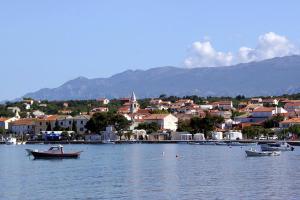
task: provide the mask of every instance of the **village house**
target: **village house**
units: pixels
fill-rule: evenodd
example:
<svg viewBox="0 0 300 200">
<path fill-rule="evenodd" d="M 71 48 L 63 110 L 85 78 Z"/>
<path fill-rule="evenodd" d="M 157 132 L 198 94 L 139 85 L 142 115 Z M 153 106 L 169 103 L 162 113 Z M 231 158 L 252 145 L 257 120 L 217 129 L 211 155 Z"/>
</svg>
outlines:
<svg viewBox="0 0 300 200">
<path fill-rule="evenodd" d="M 152 114 L 148 116 L 147 116 L 143 119 L 145 123 L 150 123 L 154 122 L 158 124 L 161 130 L 167 130 L 176 131 L 178 126 L 178 118 L 171 114 Z"/>
<path fill-rule="evenodd" d="M 110 103 L 110 100 L 106 98 L 101 98 L 97 99 L 97 101 L 104 105 L 106 105 Z"/>
<path fill-rule="evenodd" d="M 203 110 L 209 110 L 213 109 L 213 105 L 207 104 L 203 105 L 198 106 Z"/>
<path fill-rule="evenodd" d="M 2 128 L 6 130 L 10 129 L 9 128 L 9 123 L 14 121 L 18 119 L 14 117 L 12 118 L 4 118 L 0 117 L 0 128 Z"/>
<path fill-rule="evenodd" d="M 162 100 L 160 99 L 151 99 L 150 102 L 151 105 L 158 105 L 162 103 Z"/>
<path fill-rule="evenodd" d="M 77 133 L 82 134 L 86 133 L 88 131 L 85 127 L 87 123 L 90 119 L 91 117 L 88 115 L 79 115 L 72 118 L 73 122 L 75 122 L 77 130 L 76 131 Z M 74 129 L 73 131 L 75 131 Z"/>
<path fill-rule="evenodd" d="M 233 108 L 233 104 L 232 101 L 221 101 L 217 102 L 213 102 L 212 104 L 214 108 L 217 108 L 221 110 L 231 110 Z"/>
<path fill-rule="evenodd" d="M 35 128 L 35 119 L 18 119 L 20 120 L 13 121 L 9 123 L 9 130 L 10 132 L 18 135 L 27 134 L 34 134 Z"/>
<path fill-rule="evenodd" d="M 58 115 L 48 115 L 50 116 L 46 116 L 42 118 L 40 118 L 35 120 L 35 134 L 41 133 L 43 131 L 47 131 L 47 128 L 50 127 L 51 129 L 52 130 L 55 126 L 55 124 L 58 118 Z"/>
<path fill-rule="evenodd" d="M 251 104 L 262 104 L 262 98 L 251 98 L 250 103 Z"/>
<path fill-rule="evenodd" d="M 94 108 L 90 111 L 93 113 L 102 112 L 107 112 L 110 110 L 106 107 L 96 107 L 98 108 Z"/>
<path fill-rule="evenodd" d="M 282 128 L 288 128 L 294 125 L 300 125 L 300 118 L 293 118 L 291 119 L 285 120 L 279 123 L 279 127 Z"/>
<path fill-rule="evenodd" d="M 268 98 L 266 99 L 262 99 L 261 103 L 264 105 L 273 105 L 277 106 L 278 104 L 278 100 L 276 99 Z"/>
<path fill-rule="evenodd" d="M 36 110 L 32 112 L 32 114 L 35 118 L 39 118 L 46 115 L 45 114 L 45 113 L 39 110 Z"/>
<path fill-rule="evenodd" d="M 300 111 L 300 101 L 297 101 L 293 102 L 289 102 L 284 105 L 284 107 L 288 112 L 299 111 Z"/>
<path fill-rule="evenodd" d="M 12 112 L 13 113 L 14 113 L 16 118 L 20 118 L 19 114 L 21 111 L 21 109 L 20 108 L 15 106 L 16 107 L 7 107 L 7 110 Z"/>
<path fill-rule="evenodd" d="M 277 107 L 259 107 L 255 109 L 252 112 L 252 117 L 257 118 L 269 118 L 273 116 L 274 115 L 279 114 L 283 114 L 288 112 L 284 109 L 280 107 L 279 108 Z"/>
</svg>

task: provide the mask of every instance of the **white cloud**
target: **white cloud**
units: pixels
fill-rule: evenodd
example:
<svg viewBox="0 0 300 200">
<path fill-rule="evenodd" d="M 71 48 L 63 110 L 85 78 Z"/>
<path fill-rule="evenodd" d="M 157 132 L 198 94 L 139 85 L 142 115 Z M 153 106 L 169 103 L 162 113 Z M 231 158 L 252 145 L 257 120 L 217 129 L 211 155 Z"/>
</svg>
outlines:
<svg viewBox="0 0 300 200">
<path fill-rule="evenodd" d="M 242 47 L 236 53 L 228 52 L 219 52 L 215 50 L 209 41 L 200 42 L 198 41 L 193 43 L 191 49 L 190 47 L 189 56 L 185 59 L 184 64 L 185 66 L 190 68 L 197 67 L 208 67 L 227 66 L 240 63 L 244 63 L 254 61 L 258 61 L 272 58 L 277 57 L 281 57 L 300 53 L 299 48 L 289 41 L 285 36 L 281 36 L 276 34 L 272 32 L 270 32 L 263 35 L 259 36 L 256 48 Z"/>
<path fill-rule="evenodd" d="M 211 67 L 223 65 L 230 65 L 232 62 L 233 55 L 229 52 L 229 53 L 218 52 L 214 49 L 209 41 L 205 41 L 203 42 L 194 42 L 192 46 L 190 54 L 191 54 L 184 62 L 187 67 L 195 67 L 195 64 L 200 67 L 209 66 Z"/>
</svg>

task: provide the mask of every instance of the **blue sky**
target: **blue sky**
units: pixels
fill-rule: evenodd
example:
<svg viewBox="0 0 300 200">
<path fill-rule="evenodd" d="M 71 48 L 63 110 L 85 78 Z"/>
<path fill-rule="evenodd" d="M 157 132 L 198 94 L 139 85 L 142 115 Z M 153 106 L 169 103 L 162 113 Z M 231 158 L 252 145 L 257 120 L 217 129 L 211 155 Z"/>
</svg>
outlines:
<svg viewBox="0 0 300 200">
<path fill-rule="evenodd" d="M 277 36 L 276 41 L 282 46 L 293 45 L 293 48 L 283 48 L 283 51 L 277 52 L 273 55 L 284 55 L 293 53 L 300 43 L 299 9 L 300 1 L 279 1 L 263 0 L 241 1 L 236 0 L 218 1 L 209 0 L 205 1 L 193 0 L 178 1 L 172 0 L 146 0 L 142 1 L 138 0 L 117 1 L 115 0 L 89 1 L 63 0 L 24 1 L 2 0 L 0 4 L 0 67 L 1 71 L 0 100 L 11 99 L 44 87 L 56 87 L 68 80 L 81 76 L 85 76 L 89 78 L 106 77 L 130 69 L 147 69 L 153 67 L 170 65 L 181 67 L 187 67 L 186 61 L 190 62 L 188 67 L 201 67 L 207 64 L 213 66 L 234 64 L 241 61 L 237 56 L 239 48 L 243 46 L 250 47 L 251 55 L 256 55 L 254 59 L 247 54 L 247 60 L 267 58 L 258 54 L 265 48 L 257 47 L 263 42 L 258 42 L 260 36 L 272 32 Z M 207 61 L 205 57 L 208 54 L 202 54 L 206 47 L 213 50 L 213 54 L 220 56 Z M 234 54 L 234 59 L 229 61 L 231 54 Z"/>
</svg>

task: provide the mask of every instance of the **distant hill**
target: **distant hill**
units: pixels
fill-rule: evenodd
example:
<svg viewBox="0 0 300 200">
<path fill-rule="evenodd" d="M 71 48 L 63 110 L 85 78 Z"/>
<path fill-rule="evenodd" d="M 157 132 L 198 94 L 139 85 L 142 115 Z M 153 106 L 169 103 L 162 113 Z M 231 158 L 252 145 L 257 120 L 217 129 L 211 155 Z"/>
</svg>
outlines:
<svg viewBox="0 0 300 200">
<path fill-rule="evenodd" d="M 139 98 L 150 97 L 155 97 L 162 94 L 182 96 L 187 95 L 212 96 L 235 96 L 241 94 L 248 96 L 290 94 L 300 92 L 300 56 L 288 56 L 266 60 L 259 62 L 255 62 L 226 67 L 202 68 L 195 68 L 191 69 L 172 67 L 160 67 L 147 70 L 129 70 L 115 75 L 108 78 L 103 78 L 89 79 L 84 77 L 80 77 L 67 82 L 56 88 L 50 89 L 46 88 L 41 90 L 24 95 L 24 97 L 31 97 L 35 99 L 61 100 L 74 99 L 93 99 L 101 97 L 114 98 L 129 96 L 133 90 Z"/>
</svg>

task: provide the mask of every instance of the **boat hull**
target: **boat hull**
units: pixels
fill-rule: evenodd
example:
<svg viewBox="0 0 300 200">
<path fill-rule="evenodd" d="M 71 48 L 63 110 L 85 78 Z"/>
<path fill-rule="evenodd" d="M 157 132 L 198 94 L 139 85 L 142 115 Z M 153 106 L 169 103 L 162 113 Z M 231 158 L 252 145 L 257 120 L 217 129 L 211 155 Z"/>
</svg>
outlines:
<svg viewBox="0 0 300 200">
<path fill-rule="evenodd" d="M 261 150 L 264 151 L 293 151 L 294 149 L 294 147 L 290 146 L 271 146 L 267 144 L 263 144 L 262 146 L 261 144 Z"/>
<path fill-rule="evenodd" d="M 70 153 L 52 153 L 42 152 L 38 152 L 32 151 L 31 153 L 34 157 L 36 159 L 63 159 L 74 158 L 78 158 L 80 156 L 80 152 Z"/>
<path fill-rule="evenodd" d="M 279 156 L 280 154 L 280 152 L 272 151 L 274 152 L 270 151 L 265 152 L 267 151 L 260 151 L 262 152 L 258 151 L 247 150 L 245 151 L 247 155 L 247 156 L 251 157 L 255 157 L 270 156 Z"/>
</svg>

